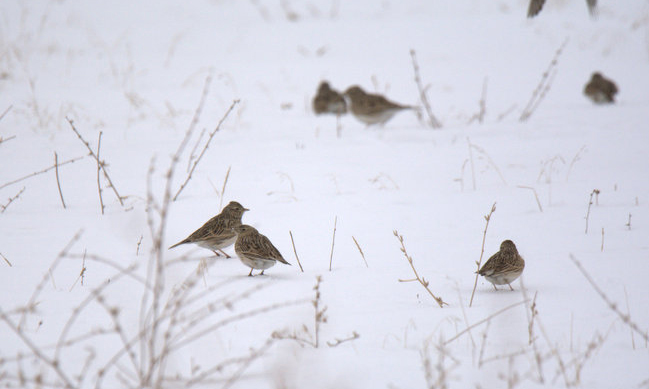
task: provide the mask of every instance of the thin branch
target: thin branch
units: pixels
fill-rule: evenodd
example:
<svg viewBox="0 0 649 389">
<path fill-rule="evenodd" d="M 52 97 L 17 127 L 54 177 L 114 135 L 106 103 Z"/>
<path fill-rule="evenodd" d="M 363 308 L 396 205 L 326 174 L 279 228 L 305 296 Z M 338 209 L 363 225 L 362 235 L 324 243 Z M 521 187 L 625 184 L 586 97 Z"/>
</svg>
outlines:
<svg viewBox="0 0 649 389">
<path fill-rule="evenodd" d="M 4 118 L 9 111 L 13 108 L 13 105 L 10 105 L 10 106 L 6 108 L 4 112 L 1 114 L 0 115 L 0 121 Z M 11 139 L 11 138 L 7 138 L 9 139 L 4 139 L 6 140 Z M 13 138 L 14 137 L 16 136 L 11 137 Z"/>
<path fill-rule="evenodd" d="M 523 300 L 505 307 L 483 319 L 471 325 L 443 343 L 445 345 L 457 339 L 474 328 L 484 323 L 489 321 L 502 313 L 520 305 L 524 304 L 529 300 Z"/>
<path fill-rule="evenodd" d="M 609 308 L 619 316 L 626 325 L 630 327 L 633 331 L 637 332 L 645 341 L 645 342 L 649 341 L 649 335 L 645 332 L 641 330 L 637 324 L 632 321 L 630 315 L 624 313 L 618 308 L 618 304 L 611 301 L 608 297 L 596 283 L 593 279 L 587 272 L 580 262 L 573 256 L 575 255 L 570 254 L 570 258 L 591 285 L 595 290 L 600 297 L 605 301 Z"/>
<path fill-rule="evenodd" d="M 0 189 L 1 189 L 19 182 L 32 177 L 38 175 L 45 173 L 53 169 L 58 168 L 54 165 L 40 171 L 38 171 L 22 177 L 9 182 L 2 185 L 0 185 Z M 71 163 L 73 163 L 81 159 L 85 158 L 85 156 L 80 156 L 82 157 L 73 158 L 71 159 L 58 164 L 58 166 L 62 166 Z"/>
<path fill-rule="evenodd" d="M 100 180 L 101 163 L 99 162 L 100 160 L 100 152 L 101 140 L 103 132 L 100 131 L 98 138 L 97 153 L 97 185 L 100 203 L 101 210 L 101 214 L 104 215 L 105 208 L 103 200 L 102 191 Z"/>
<path fill-rule="evenodd" d="M 479 275 L 478 272 L 480 269 L 484 252 L 484 248 L 488 226 L 492 215 L 496 209 L 496 202 L 494 202 L 489 213 L 484 217 L 486 222 L 484 231 L 483 232 L 483 237 L 482 241 L 480 257 L 478 261 L 476 261 L 477 269 L 474 284 L 469 306 L 471 308 L 477 284 L 478 278 Z"/>
<path fill-rule="evenodd" d="M 240 101 L 238 99 L 233 101 L 231 105 L 224 115 L 219 121 L 215 129 L 210 133 L 203 149 L 199 155 L 194 162 L 185 180 L 176 193 L 172 199 L 172 201 L 176 201 L 178 197 L 183 190 L 186 186 L 191 178 L 198 164 L 207 150 L 211 141 L 216 133 L 220 130 L 222 124 L 234 108 Z"/>
<path fill-rule="evenodd" d="M 330 272 L 332 269 L 332 263 L 334 248 L 336 231 L 337 221 L 337 217 L 336 215 L 334 224 L 332 242 L 330 255 L 329 270 Z"/>
<path fill-rule="evenodd" d="M 139 254 L 140 247 L 143 239 L 143 235 L 141 235 L 141 236 L 137 243 L 136 252 L 136 256 L 140 255 Z"/>
<path fill-rule="evenodd" d="M 353 235 L 352 238 L 358 249 L 367 268 L 368 267 L 369 267 L 363 252 L 359 244 Z"/>
<path fill-rule="evenodd" d="M 66 119 L 77 136 L 86 147 L 89 151 L 90 155 L 95 159 L 104 176 L 108 182 L 119 202 L 122 206 L 124 205 L 122 196 L 120 196 L 109 175 L 105 168 L 106 164 L 100 160 L 97 154 L 93 151 L 88 142 L 84 139 L 76 128 L 72 119 L 66 117 Z M 100 133 L 100 139 L 101 137 L 101 131 Z"/>
<path fill-rule="evenodd" d="M 589 233 L 588 232 L 588 228 L 590 211 L 591 207 L 593 204 L 593 196 L 597 194 L 597 195 L 601 192 L 597 189 L 594 189 L 590 194 L 589 201 L 585 218 L 586 222 L 585 230 L 585 234 Z"/>
<path fill-rule="evenodd" d="M 12 267 L 12 265 L 10 261 L 1 253 L 0 254 L 0 255 L 7 264 L 11 267 Z"/>
<path fill-rule="evenodd" d="M 86 270 L 87 270 L 85 266 L 86 252 L 85 248 L 84 251 L 82 261 L 82 268 L 79 275 L 69 290 L 71 292 L 72 290 L 79 280 L 81 280 L 81 284 L 83 287 L 83 283 L 85 275 Z"/>
<path fill-rule="evenodd" d="M 543 209 L 540 201 L 536 190 L 535 189 L 535 188 L 529 186 L 525 186 L 519 185 L 518 187 L 523 189 L 527 189 L 532 191 L 536 200 L 538 208 L 539 208 L 540 212 L 543 212 Z"/>
<path fill-rule="evenodd" d="M 300 261 L 297 253 L 296 250 L 292 233 L 289 229 L 289 232 L 291 240 L 294 253 L 297 261 L 300 268 L 301 272 L 304 272 L 303 268 Z"/>
<path fill-rule="evenodd" d="M 419 67 L 416 56 L 416 53 L 414 49 L 411 49 L 410 52 L 414 73 L 415 81 L 418 88 L 421 102 L 427 114 L 429 119 L 428 123 L 431 128 L 438 129 L 442 127 L 441 122 L 437 119 L 433 113 L 429 102 L 427 98 L 426 91 L 422 84 L 419 72 Z"/>
<path fill-rule="evenodd" d="M 342 339 L 335 338 L 334 341 L 327 341 L 327 345 L 330 347 L 336 347 L 342 343 L 350 341 L 352 341 L 359 338 L 361 336 L 355 331 L 353 331 L 352 335 L 349 337 Z"/>
<path fill-rule="evenodd" d="M 58 190 L 62 204 L 64 209 L 66 209 L 66 205 L 63 196 L 60 183 L 59 173 L 58 168 L 59 164 L 58 163 L 58 156 L 56 152 L 54 152 L 55 166 L 55 172 Z"/>
<path fill-rule="evenodd" d="M 0 204 L 0 209 L 1 207 L 0 213 L 4 213 L 7 208 L 8 208 L 10 204 L 20 197 L 20 195 L 24 192 L 26 188 L 24 186 L 17 194 L 12 197 L 8 198 L 8 202 L 5 204 Z"/>
<path fill-rule="evenodd" d="M 440 297 L 435 296 L 433 292 L 429 288 L 429 282 L 422 277 L 420 277 L 414 265 L 412 257 L 408 255 L 404 242 L 403 236 L 399 234 L 397 230 L 393 231 L 394 236 L 398 239 L 401 245 L 400 249 L 406 258 L 416 278 L 412 280 L 403 281 L 405 280 L 398 280 L 401 282 L 414 281 L 414 280 L 418 281 L 438 304 L 441 309 L 445 305 L 449 305 Z"/>
<path fill-rule="evenodd" d="M 230 165 L 226 173 L 223 184 L 222 189 L 220 193 L 220 202 L 219 209 L 222 209 L 222 202 L 223 204 L 224 195 L 226 187 L 230 173 L 231 169 L 231 165 Z"/>
</svg>

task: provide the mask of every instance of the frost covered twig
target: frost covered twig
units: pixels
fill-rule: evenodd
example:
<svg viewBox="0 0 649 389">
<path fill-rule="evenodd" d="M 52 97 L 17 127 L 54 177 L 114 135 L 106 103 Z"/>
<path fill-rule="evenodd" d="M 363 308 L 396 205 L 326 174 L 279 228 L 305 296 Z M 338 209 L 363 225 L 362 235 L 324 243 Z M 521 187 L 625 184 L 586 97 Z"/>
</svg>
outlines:
<svg viewBox="0 0 649 389">
<path fill-rule="evenodd" d="M 416 53 L 414 49 L 411 49 L 410 52 L 414 73 L 415 81 L 419 91 L 420 100 L 427 114 L 429 120 L 428 121 L 429 126 L 435 129 L 438 129 L 442 127 L 442 125 L 433 113 L 429 102 L 426 93 L 429 86 L 423 87 L 419 72 L 419 67 L 416 56 Z"/>
<path fill-rule="evenodd" d="M 494 202 L 489 213 L 484 216 L 486 222 L 484 231 L 483 232 L 483 237 L 482 241 L 480 257 L 478 261 L 476 261 L 477 269 L 474 284 L 469 306 L 471 308 L 477 284 L 478 278 L 479 275 L 478 272 L 480 269 L 482 263 L 482 259 L 484 254 L 484 248 L 488 226 L 492 215 L 496 209 L 496 203 Z"/>
<path fill-rule="evenodd" d="M 406 279 L 408 280 L 399 279 L 399 282 L 409 282 L 416 281 L 420 283 L 431 296 L 436 301 L 440 308 L 443 308 L 444 305 L 448 305 L 441 297 L 437 297 L 429 288 L 429 281 L 424 279 L 426 278 L 420 277 L 414 265 L 412 257 L 408 255 L 404 242 L 403 236 L 399 234 L 397 230 L 393 231 L 394 236 L 398 239 L 401 245 L 400 251 L 404 254 L 416 278 L 412 279 Z"/>
</svg>

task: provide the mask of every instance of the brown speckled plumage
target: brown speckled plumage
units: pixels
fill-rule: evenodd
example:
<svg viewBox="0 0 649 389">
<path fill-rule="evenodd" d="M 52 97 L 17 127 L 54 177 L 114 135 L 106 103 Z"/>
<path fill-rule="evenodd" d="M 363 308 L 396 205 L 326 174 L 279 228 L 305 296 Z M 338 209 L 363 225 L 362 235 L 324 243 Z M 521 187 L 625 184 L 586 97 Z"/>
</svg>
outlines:
<svg viewBox="0 0 649 389">
<path fill-rule="evenodd" d="M 413 107 L 399 104 L 388 100 L 383 96 L 376 94 L 372 94 L 366 93 L 363 89 L 358 86 L 352 86 L 346 90 L 344 94 L 350 100 L 350 109 L 353 115 L 359 120 L 368 125 L 379 124 L 383 125 L 397 113 L 405 109 L 413 109 Z"/>
<path fill-rule="evenodd" d="M 347 113 L 347 105 L 343 96 L 337 91 L 331 88 L 327 81 L 322 81 L 314 98 L 312 103 L 313 109 L 316 114 L 330 114 L 341 115 Z"/>
<path fill-rule="evenodd" d="M 483 276 L 496 287 L 496 285 L 502 285 L 507 284 L 512 291 L 511 283 L 521 275 L 525 266 L 525 261 L 519 254 L 515 245 L 511 240 L 506 240 L 501 243 L 499 251 L 489 258 L 477 273 Z"/>
<path fill-rule="evenodd" d="M 590 81 L 589 81 L 584 88 L 584 94 L 595 103 L 602 104 L 613 103 L 615 100 L 615 96 L 618 92 L 618 88 L 614 82 L 602 76 L 598 71 L 592 74 Z"/>
<path fill-rule="evenodd" d="M 254 227 L 247 225 L 241 225 L 235 228 L 237 235 L 235 246 L 235 251 L 243 263 L 251 268 L 249 276 L 252 276 L 253 269 L 262 269 L 260 275 L 263 275 L 264 270 L 274 266 L 277 261 L 285 264 L 290 265 L 282 256 L 278 250 L 270 241 L 267 237 L 257 231 Z"/>
</svg>

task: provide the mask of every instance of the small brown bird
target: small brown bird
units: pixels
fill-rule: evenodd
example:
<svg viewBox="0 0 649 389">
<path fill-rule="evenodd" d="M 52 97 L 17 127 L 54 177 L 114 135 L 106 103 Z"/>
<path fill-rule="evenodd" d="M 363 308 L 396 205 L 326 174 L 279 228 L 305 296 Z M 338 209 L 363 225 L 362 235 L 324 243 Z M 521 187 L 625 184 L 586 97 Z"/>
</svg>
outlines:
<svg viewBox="0 0 649 389">
<path fill-rule="evenodd" d="M 285 264 L 290 265 L 282 256 L 280 252 L 273 245 L 267 237 L 261 234 L 253 227 L 248 225 L 243 224 L 234 228 L 237 235 L 235 246 L 235 252 L 243 263 L 251 268 L 251 270 L 248 276 L 252 276 L 253 269 L 262 269 L 260 275 L 264 275 L 264 270 L 274 266 L 277 261 Z"/>
<path fill-rule="evenodd" d="M 527 16 L 528 18 L 532 18 L 539 14 L 542 9 L 544 5 L 546 0 L 530 0 Z M 589 13 L 592 17 L 596 16 L 597 10 L 597 0 L 586 0 L 587 5 Z"/>
<path fill-rule="evenodd" d="M 513 290 L 511 283 L 521 275 L 525 266 L 525 261 L 519 254 L 515 245 L 511 240 L 506 240 L 501 243 L 499 251 L 489 258 L 478 272 L 478 274 L 485 277 L 492 284 L 497 291 L 496 285 L 502 285 L 507 284 Z"/>
<path fill-rule="evenodd" d="M 383 125 L 397 113 L 405 109 L 413 109 L 415 107 L 403 105 L 389 101 L 383 96 L 376 94 L 368 94 L 363 89 L 358 86 L 351 86 L 343 93 L 350 100 L 350 108 L 353 115 L 359 120 L 368 125 L 379 124 Z"/>
<path fill-rule="evenodd" d="M 314 112 L 319 115 L 322 114 L 330 114 L 341 115 L 347 113 L 347 105 L 342 95 L 337 91 L 331 88 L 327 81 L 322 81 L 319 86 L 317 93 L 313 100 L 312 104 Z"/>
<path fill-rule="evenodd" d="M 245 208 L 238 202 L 233 201 L 223 208 L 222 212 L 209 220 L 202 226 L 185 239 L 180 242 L 169 247 L 170 249 L 183 244 L 190 243 L 194 243 L 201 247 L 212 250 L 218 257 L 220 255 L 217 250 L 221 252 L 227 258 L 231 257 L 221 250 L 231 245 L 236 242 L 236 235 L 233 229 L 241 224 L 242 214 L 250 209 Z"/>
<path fill-rule="evenodd" d="M 596 104 L 603 104 L 614 103 L 615 96 L 618 92 L 618 88 L 614 82 L 602 76 L 598 71 L 592 74 L 590 81 L 589 81 L 584 88 L 583 93 Z"/>
</svg>

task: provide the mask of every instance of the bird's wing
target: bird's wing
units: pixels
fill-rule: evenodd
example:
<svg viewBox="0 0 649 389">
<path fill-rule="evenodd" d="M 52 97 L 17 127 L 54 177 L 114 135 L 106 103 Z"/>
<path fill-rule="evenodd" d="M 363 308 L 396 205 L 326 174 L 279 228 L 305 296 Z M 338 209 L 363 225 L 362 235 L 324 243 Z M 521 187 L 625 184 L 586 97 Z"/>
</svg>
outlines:
<svg viewBox="0 0 649 389">
<path fill-rule="evenodd" d="M 239 249 L 243 255 L 252 259 L 272 259 L 283 263 L 288 264 L 284 259 L 281 254 L 274 246 L 267 237 L 261 234 L 241 238 L 244 241 L 242 241 Z"/>
<path fill-rule="evenodd" d="M 530 0 L 527 16 L 528 18 L 532 18 L 536 16 L 541 10 L 544 6 L 545 0 Z"/>
</svg>

